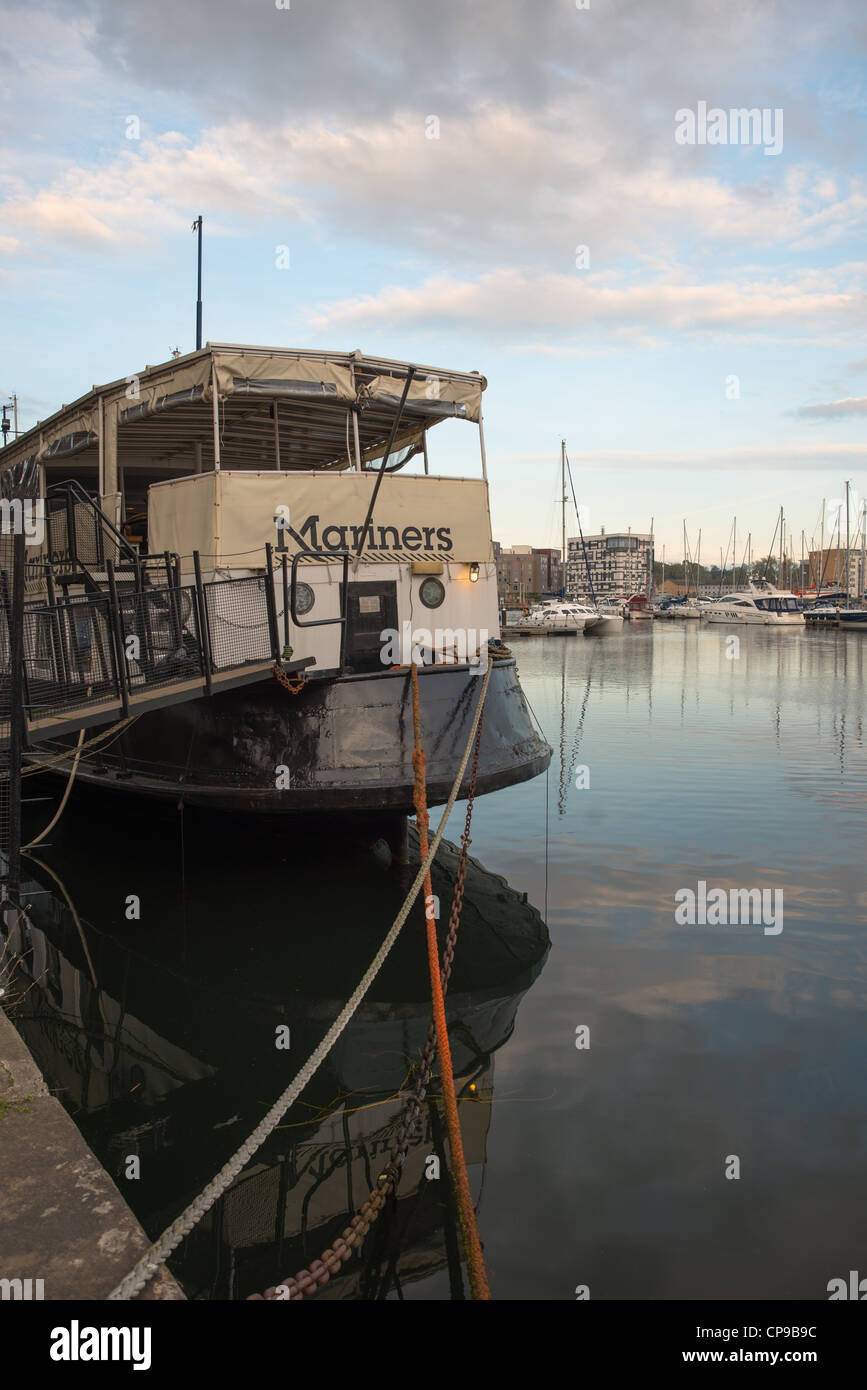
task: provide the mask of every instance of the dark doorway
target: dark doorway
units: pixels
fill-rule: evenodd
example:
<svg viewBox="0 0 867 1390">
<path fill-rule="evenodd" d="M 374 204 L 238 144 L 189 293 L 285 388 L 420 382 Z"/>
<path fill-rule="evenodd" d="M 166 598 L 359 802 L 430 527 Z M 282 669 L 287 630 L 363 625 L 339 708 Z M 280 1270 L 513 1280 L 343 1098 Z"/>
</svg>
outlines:
<svg viewBox="0 0 867 1390">
<path fill-rule="evenodd" d="M 347 623 L 344 663 L 348 673 L 383 670 L 381 656 L 383 645 L 382 633 L 387 629 L 398 630 L 396 582 L 349 583 L 346 611 Z"/>
</svg>

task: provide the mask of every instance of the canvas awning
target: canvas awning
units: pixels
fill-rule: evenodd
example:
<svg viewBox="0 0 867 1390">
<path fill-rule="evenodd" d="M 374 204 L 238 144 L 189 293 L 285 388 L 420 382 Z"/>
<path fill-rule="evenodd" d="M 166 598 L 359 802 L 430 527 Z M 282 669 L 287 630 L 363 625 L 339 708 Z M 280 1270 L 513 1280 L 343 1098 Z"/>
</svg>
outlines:
<svg viewBox="0 0 867 1390">
<path fill-rule="evenodd" d="M 450 417 L 467 419 L 478 422 L 481 412 L 482 379 L 475 382 L 460 381 L 433 373 L 416 377 L 410 384 L 406 399 L 407 413 L 438 419 Z M 396 409 L 401 398 L 405 382 L 404 376 L 385 375 L 375 377 L 362 388 L 365 398 L 370 401 L 386 404 Z"/>
<path fill-rule="evenodd" d="M 0 451 L 0 472 L 28 458 L 52 467 L 74 456 L 75 464 L 95 465 L 100 455 L 100 439 L 116 429 L 117 459 L 125 471 L 161 476 L 213 469 L 215 427 L 214 386 L 216 381 L 220 466 L 233 469 L 274 467 L 278 452 L 281 469 L 343 469 L 354 464 L 356 425 L 362 462 L 368 463 L 383 456 L 411 364 L 350 353 L 319 352 L 210 343 L 200 351 L 159 364 L 90 391 Z M 450 417 L 479 421 L 485 379 L 477 373 L 453 372 L 413 363 L 415 376 L 408 392 L 394 449 L 420 444 L 425 430 Z"/>
</svg>

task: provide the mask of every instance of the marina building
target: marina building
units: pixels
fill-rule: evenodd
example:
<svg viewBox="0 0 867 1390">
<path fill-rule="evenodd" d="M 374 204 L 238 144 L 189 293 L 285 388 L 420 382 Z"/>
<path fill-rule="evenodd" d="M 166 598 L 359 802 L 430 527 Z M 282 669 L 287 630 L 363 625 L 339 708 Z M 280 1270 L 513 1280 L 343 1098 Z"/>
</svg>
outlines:
<svg viewBox="0 0 867 1390">
<path fill-rule="evenodd" d="M 568 596 L 574 598 L 589 596 L 588 565 L 593 589 L 597 597 L 625 596 L 646 591 L 653 574 L 653 535 L 630 532 L 606 534 L 604 528 L 599 534 L 584 537 L 584 551 L 580 537 L 570 538 L 567 543 L 566 590 Z"/>
<path fill-rule="evenodd" d="M 846 576 L 846 548 L 809 551 L 809 586 L 814 589 L 820 581 L 823 590 L 838 586 L 854 597 L 862 595 L 867 589 L 867 565 L 862 547 L 850 549 L 848 560 L 848 586 Z"/>
<path fill-rule="evenodd" d="M 511 606 L 537 599 L 543 595 L 560 593 L 563 585 L 561 555 L 560 550 L 547 548 L 537 549 L 527 545 L 504 547 L 495 542 L 494 546 L 498 581 L 498 593 L 501 606 Z"/>
</svg>

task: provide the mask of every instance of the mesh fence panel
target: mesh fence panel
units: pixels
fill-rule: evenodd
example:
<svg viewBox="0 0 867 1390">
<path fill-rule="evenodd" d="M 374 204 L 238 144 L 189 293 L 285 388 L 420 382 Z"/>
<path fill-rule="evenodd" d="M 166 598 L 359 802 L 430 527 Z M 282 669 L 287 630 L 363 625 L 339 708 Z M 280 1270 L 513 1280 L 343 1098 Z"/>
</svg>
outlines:
<svg viewBox="0 0 867 1390">
<path fill-rule="evenodd" d="M 107 561 L 111 561 L 116 569 L 133 572 L 134 562 L 129 550 L 113 532 L 94 503 L 77 498 L 68 499 L 64 496 L 52 496 L 46 500 L 46 532 L 48 553 L 58 575 L 73 573 L 76 562 L 91 572 L 104 573 Z"/>
<path fill-rule="evenodd" d="M 46 529 L 48 545 L 48 556 L 55 569 L 56 573 L 61 574 L 71 569 L 72 552 L 70 547 L 66 505 L 59 499 L 51 498 L 46 501 Z"/>
<path fill-rule="evenodd" d="M 0 747 L 0 855 L 7 856 L 10 848 L 9 839 L 9 777 L 10 763 L 8 745 Z M 5 876 L 5 864 L 0 862 L 0 880 Z"/>
<path fill-rule="evenodd" d="M 200 638 L 194 585 L 178 588 L 145 588 L 141 592 L 119 591 L 120 628 L 129 690 L 155 688 L 200 675 L 202 671 Z"/>
<path fill-rule="evenodd" d="M 268 660 L 272 653 L 268 616 L 266 578 L 250 577 L 234 580 L 217 581 L 203 585 L 207 612 L 213 665 L 216 670 L 251 662 Z"/>
<path fill-rule="evenodd" d="M 9 726 L 11 697 L 8 624 L 5 607 L 0 604 L 0 725 L 5 733 Z M 8 742 L 4 740 L 0 747 L 0 854 L 7 855 L 9 851 L 9 779 L 10 762 Z M 0 875 L 5 866 L 0 865 Z"/>
<path fill-rule="evenodd" d="M 92 571 L 103 568 L 102 537 L 102 529 L 92 508 L 80 502 L 74 502 L 71 507 L 75 541 L 75 553 L 81 564 Z"/>
<path fill-rule="evenodd" d="M 116 610 L 109 591 L 58 598 L 54 604 L 29 599 L 24 605 L 23 626 L 25 703 L 30 720 L 74 712 L 87 705 L 120 698 L 122 684 L 130 694 L 203 678 L 209 644 L 212 670 L 217 672 L 272 658 L 266 579 L 255 577 L 221 581 L 202 586 L 209 627 L 203 644 L 195 586 L 116 585 Z M 4 698 L 8 709 L 10 642 L 6 604 L 0 602 L 0 719 Z"/>
<path fill-rule="evenodd" d="M 24 612 L 23 637 L 24 645 L 25 697 L 30 717 L 40 717 L 75 710 L 88 703 L 103 700 L 117 691 L 108 594 L 64 600 L 51 607 L 44 605 L 26 607 Z"/>
</svg>

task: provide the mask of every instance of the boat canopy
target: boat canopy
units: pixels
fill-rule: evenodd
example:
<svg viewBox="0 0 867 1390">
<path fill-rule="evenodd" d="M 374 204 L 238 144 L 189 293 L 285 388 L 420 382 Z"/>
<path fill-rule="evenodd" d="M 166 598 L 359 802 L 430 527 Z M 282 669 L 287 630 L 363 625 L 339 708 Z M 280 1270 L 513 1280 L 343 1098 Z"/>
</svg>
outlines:
<svg viewBox="0 0 867 1390">
<path fill-rule="evenodd" d="M 37 463 L 52 473 L 54 463 L 98 470 L 99 492 L 110 495 L 118 486 L 118 466 L 149 480 L 217 469 L 336 470 L 365 467 L 384 455 L 408 376 L 412 372 L 388 469 L 393 470 L 422 449 L 426 429 L 449 417 L 481 422 L 481 397 L 487 381 L 480 374 L 456 372 L 366 356 L 359 351 L 343 353 L 208 343 L 204 348 L 93 389 L 24 434 L 0 452 L 0 473 L 17 466 L 19 476 Z"/>
</svg>

